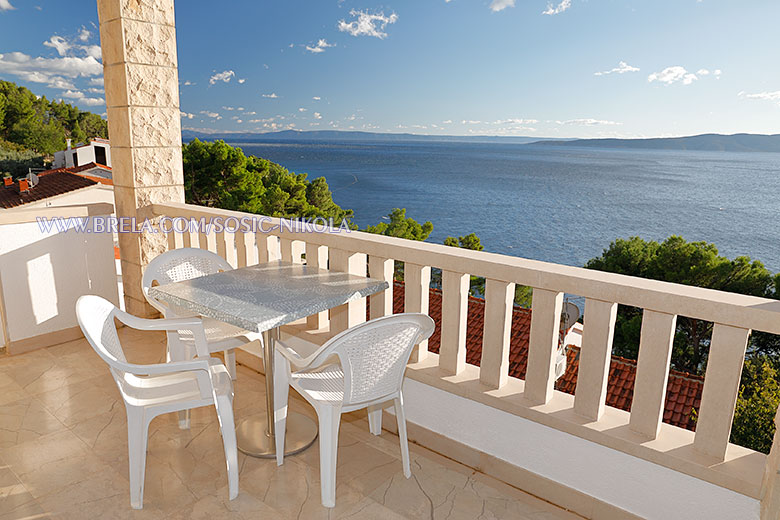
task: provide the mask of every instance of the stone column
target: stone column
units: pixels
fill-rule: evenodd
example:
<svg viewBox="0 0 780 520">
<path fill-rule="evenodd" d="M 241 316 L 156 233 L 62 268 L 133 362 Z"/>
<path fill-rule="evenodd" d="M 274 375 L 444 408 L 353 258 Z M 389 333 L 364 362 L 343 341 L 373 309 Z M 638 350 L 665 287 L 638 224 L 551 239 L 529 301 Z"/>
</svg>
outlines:
<svg viewBox="0 0 780 520">
<path fill-rule="evenodd" d="M 184 202 L 176 39 L 173 0 L 97 0 L 98 6 L 108 119 L 112 156 L 114 192 L 117 216 L 142 218 L 145 214 L 143 208 L 151 203 Z M 142 271 L 152 258 L 166 250 L 167 242 L 163 236 L 149 233 L 142 234 L 118 233 L 126 308 L 131 313 L 144 316 L 154 315 L 154 309 L 146 303 L 140 285 Z"/>
</svg>

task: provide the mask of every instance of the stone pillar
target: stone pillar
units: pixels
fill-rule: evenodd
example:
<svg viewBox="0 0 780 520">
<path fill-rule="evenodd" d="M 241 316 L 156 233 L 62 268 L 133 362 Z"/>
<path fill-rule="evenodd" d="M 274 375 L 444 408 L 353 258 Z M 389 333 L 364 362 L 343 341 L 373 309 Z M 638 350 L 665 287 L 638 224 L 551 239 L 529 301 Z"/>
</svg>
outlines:
<svg viewBox="0 0 780 520">
<path fill-rule="evenodd" d="M 98 6 L 108 119 L 112 155 L 114 192 L 117 217 L 141 217 L 145 215 L 143 208 L 151 203 L 184 202 L 176 39 L 173 0 L 97 0 Z M 142 272 L 151 259 L 167 249 L 165 236 L 150 234 L 118 233 L 126 308 L 131 313 L 149 317 L 156 312 L 145 301 L 140 284 Z"/>
</svg>

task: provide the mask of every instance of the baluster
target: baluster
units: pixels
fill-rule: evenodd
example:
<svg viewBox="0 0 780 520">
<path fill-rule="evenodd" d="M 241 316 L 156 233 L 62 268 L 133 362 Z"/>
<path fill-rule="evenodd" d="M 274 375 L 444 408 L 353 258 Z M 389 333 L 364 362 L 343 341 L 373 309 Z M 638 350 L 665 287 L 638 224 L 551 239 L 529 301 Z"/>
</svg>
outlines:
<svg viewBox="0 0 780 520">
<path fill-rule="evenodd" d="M 331 309 L 331 331 L 338 333 L 365 321 L 366 315 L 365 298 L 362 298 Z M 366 276 L 366 254 L 347 251 L 336 249 L 329 249 L 329 266 L 330 270 L 348 273 L 355 275 L 362 276 Z"/>
<path fill-rule="evenodd" d="M 482 353 L 480 367 L 480 380 L 483 384 L 495 388 L 499 388 L 505 384 L 508 378 L 510 338 L 514 297 L 514 290 L 515 284 L 498 280 L 486 279 L 485 288 L 485 310 Z"/>
<path fill-rule="evenodd" d="M 598 300 L 587 299 L 585 305 L 585 316 L 576 387 L 574 409 L 577 413 L 593 421 L 598 421 L 604 413 L 608 378 L 611 361 L 611 355 L 617 310 L 617 304 Z"/>
<path fill-rule="evenodd" d="M 306 262 L 307 266 L 316 269 L 327 269 L 328 265 L 328 247 L 312 243 L 306 243 Z M 307 327 L 311 329 L 322 329 L 327 328 L 329 324 L 328 317 L 328 310 L 307 316 Z"/>
<path fill-rule="evenodd" d="M 258 253 L 258 259 L 259 263 L 273 262 L 279 259 L 279 240 L 276 236 L 258 232 L 256 235 L 256 241 Z"/>
<path fill-rule="evenodd" d="M 630 429 L 651 439 L 655 439 L 659 432 L 664 410 L 672 346 L 676 325 L 676 316 L 645 309 L 642 320 L 639 352 L 632 405 L 629 425 Z"/>
<path fill-rule="evenodd" d="M 258 251 L 257 247 L 256 242 L 257 235 L 252 232 L 245 232 L 243 234 L 246 253 L 246 261 L 248 266 L 255 265 L 259 263 L 258 255 Z"/>
<path fill-rule="evenodd" d="M 725 460 L 733 419 L 747 344 L 750 330 L 714 323 L 700 408 L 697 421 L 694 445 L 696 450 L 706 455 L 714 457 L 719 461 Z"/>
<path fill-rule="evenodd" d="M 245 267 L 247 264 L 247 245 L 246 240 L 250 233 L 236 232 L 234 235 L 236 250 L 237 262 L 236 264 L 238 268 Z"/>
<path fill-rule="evenodd" d="M 470 280 L 470 275 L 450 271 L 442 270 L 442 306 L 441 339 L 439 358 L 439 366 L 445 371 L 452 374 L 457 374 L 465 369 L 466 361 L 466 341 L 468 306 L 468 300 Z"/>
<path fill-rule="evenodd" d="M 227 247 L 225 239 L 226 235 L 224 231 L 220 231 L 215 234 L 216 253 L 224 259 L 227 260 Z"/>
<path fill-rule="evenodd" d="M 429 306 L 430 287 L 431 267 L 414 264 L 406 262 L 404 268 L 405 290 L 405 312 L 421 313 L 428 314 Z M 415 363 L 424 360 L 427 356 L 427 349 L 428 341 L 426 340 L 416 345 L 410 358 L 410 362 Z"/>
<path fill-rule="evenodd" d="M 188 248 L 194 247 L 192 245 L 192 236 L 189 227 L 190 223 L 189 219 L 186 220 L 187 226 L 187 227 L 182 233 L 183 243 L 183 247 Z"/>
<path fill-rule="evenodd" d="M 393 314 L 393 286 L 394 260 L 380 257 L 369 256 L 369 276 L 375 279 L 387 281 L 389 285 L 388 289 L 370 296 L 370 317 L 372 319 Z"/>
<path fill-rule="evenodd" d="M 546 404 L 551 400 L 554 389 L 555 376 L 554 371 L 559 341 L 560 323 L 564 293 L 534 288 L 532 300 L 532 315 L 530 331 L 528 363 L 525 388 L 525 398 L 535 404 Z"/>
</svg>

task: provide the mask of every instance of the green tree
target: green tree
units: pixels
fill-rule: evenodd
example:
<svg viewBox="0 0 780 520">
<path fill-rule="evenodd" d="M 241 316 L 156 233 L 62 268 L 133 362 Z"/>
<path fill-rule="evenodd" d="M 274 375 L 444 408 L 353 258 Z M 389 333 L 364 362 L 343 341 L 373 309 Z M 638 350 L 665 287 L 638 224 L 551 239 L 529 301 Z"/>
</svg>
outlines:
<svg viewBox="0 0 780 520">
<path fill-rule="evenodd" d="M 374 226 L 369 225 L 365 230 L 367 232 L 382 235 L 421 241 L 426 240 L 433 230 L 433 225 L 429 220 L 421 224 L 410 217 L 406 217 L 406 209 L 400 208 L 394 208 L 388 216 L 388 222 L 381 222 Z"/>
<path fill-rule="evenodd" d="M 747 359 L 743 372 L 739 393 L 736 405 L 730 442 L 768 454 L 773 441 L 775 430 L 774 418 L 780 403 L 780 385 L 778 381 L 777 360 L 771 360 L 765 354 Z"/>
<path fill-rule="evenodd" d="M 49 101 L 43 96 L 37 96 L 27 89 L 6 81 L 0 81 L 0 139 L 18 144 L 41 154 L 50 155 L 64 148 L 65 138 L 69 137 L 84 142 L 87 138 L 96 137 L 108 138 L 107 122 L 97 115 L 87 112 L 82 112 L 76 107 L 61 101 Z"/>
<path fill-rule="evenodd" d="M 222 141 L 202 142 L 196 139 L 183 146 L 184 183 L 186 201 L 195 204 L 270 216 L 290 218 L 318 218 L 331 219 L 337 227 L 343 220 L 350 221 L 353 216 L 352 210 L 344 210 L 333 201 L 331 193 L 324 178 L 308 181 L 306 174 L 295 174 L 273 162 L 252 156 L 246 156 L 240 148 L 231 146 Z"/>
<path fill-rule="evenodd" d="M 617 240 L 597 258 L 591 260 L 586 264 L 587 268 L 646 278 L 764 297 L 777 297 L 776 278 L 758 261 L 752 261 L 747 257 L 739 257 L 732 260 L 720 255 L 715 245 L 702 242 L 687 242 L 679 236 L 672 236 L 661 243 L 644 240 L 638 237 Z M 712 323 L 687 317 L 679 316 L 677 322 L 672 357 L 672 368 L 697 374 L 704 373 L 712 330 Z M 614 340 L 614 354 L 633 359 L 637 358 L 641 321 L 641 309 L 620 306 Z M 771 348 L 772 341 L 767 341 L 766 348 Z"/>
</svg>

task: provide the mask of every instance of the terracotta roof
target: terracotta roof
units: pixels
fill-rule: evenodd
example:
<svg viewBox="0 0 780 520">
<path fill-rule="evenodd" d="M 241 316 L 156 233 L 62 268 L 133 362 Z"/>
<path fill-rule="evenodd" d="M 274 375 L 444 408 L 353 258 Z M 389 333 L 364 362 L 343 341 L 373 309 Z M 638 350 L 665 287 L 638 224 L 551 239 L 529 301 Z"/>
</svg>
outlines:
<svg viewBox="0 0 780 520">
<path fill-rule="evenodd" d="M 84 165 L 76 167 L 66 168 L 64 170 L 70 173 L 78 175 L 104 185 L 114 185 L 111 176 L 112 168 L 108 166 L 93 162 L 91 162 Z M 96 175 L 91 175 L 82 172 L 89 172 L 95 170 L 101 170 L 107 173 L 108 177 Z"/>
<path fill-rule="evenodd" d="M 28 192 L 20 193 L 18 180 L 12 187 L 0 187 L 0 208 L 8 209 L 66 193 L 97 184 L 97 182 L 79 175 L 72 174 L 63 168 L 38 173 L 39 181 L 37 186 L 30 188 Z"/>
<path fill-rule="evenodd" d="M 691 410 L 699 408 L 704 378 L 671 370 L 667 387 L 667 397 L 663 421 L 672 425 L 693 430 L 696 426 L 691 419 Z M 636 361 L 612 355 L 607 392 L 606 405 L 630 411 L 636 372 Z M 509 376 L 524 379 L 527 367 L 528 345 L 532 310 L 515 306 L 513 316 L 510 343 Z M 484 300 L 470 296 L 468 302 L 467 335 L 466 339 L 467 363 L 479 366 L 481 358 L 484 317 Z M 567 371 L 556 383 L 556 389 L 573 395 L 576 387 L 580 349 L 575 346 L 568 346 L 567 355 Z M 429 342 L 429 351 L 438 353 L 441 339 L 442 294 L 441 290 L 431 288 L 429 300 L 429 314 L 436 323 L 436 329 Z M 404 282 L 395 282 L 393 294 L 394 298 L 394 313 L 404 312 Z"/>
</svg>

